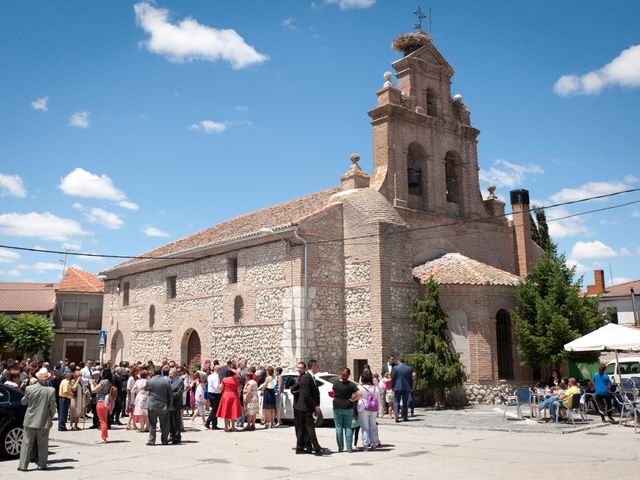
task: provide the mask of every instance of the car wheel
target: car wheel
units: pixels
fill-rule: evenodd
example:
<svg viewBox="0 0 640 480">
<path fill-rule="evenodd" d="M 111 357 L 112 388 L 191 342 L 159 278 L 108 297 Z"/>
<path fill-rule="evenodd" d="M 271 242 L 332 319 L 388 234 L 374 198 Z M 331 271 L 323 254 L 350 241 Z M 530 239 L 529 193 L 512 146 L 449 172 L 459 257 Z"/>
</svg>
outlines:
<svg viewBox="0 0 640 480">
<path fill-rule="evenodd" d="M 23 438 L 23 428 L 18 425 L 12 425 L 4 431 L 0 437 L 0 453 L 2 456 L 15 458 L 19 456 Z"/>
</svg>

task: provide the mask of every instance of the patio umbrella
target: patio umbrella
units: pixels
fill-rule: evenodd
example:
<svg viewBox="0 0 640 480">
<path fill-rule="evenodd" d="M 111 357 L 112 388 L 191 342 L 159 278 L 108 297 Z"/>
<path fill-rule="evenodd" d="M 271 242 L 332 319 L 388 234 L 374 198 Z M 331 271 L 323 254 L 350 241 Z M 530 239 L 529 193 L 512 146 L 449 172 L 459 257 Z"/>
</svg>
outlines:
<svg viewBox="0 0 640 480">
<path fill-rule="evenodd" d="M 640 329 L 631 328 L 611 323 L 606 325 L 588 334 L 565 344 L 564 348 L 568 351 L 614 351 L 616 356 L 616 364 L 618 364 L 618 351 L 640 351 Z M 620 371 L 618 370 L 619 384 L 622 386 Z"/>
</svg>

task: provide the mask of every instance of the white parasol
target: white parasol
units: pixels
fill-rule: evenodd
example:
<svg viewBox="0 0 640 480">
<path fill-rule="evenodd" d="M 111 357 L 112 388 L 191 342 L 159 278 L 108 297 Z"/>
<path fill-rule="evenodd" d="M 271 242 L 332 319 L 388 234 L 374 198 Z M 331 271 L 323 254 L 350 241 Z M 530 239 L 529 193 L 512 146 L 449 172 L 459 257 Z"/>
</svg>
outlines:
<svg viewBox="0 0 640 480">
<path fill-rule="evenodd" d="M 640 329 L 631 328 L 611 323 L 610 323 L 598 329 L 569 343 L 565 344 L 564 348 L 568 351 L 614 351 L 616 356 L 616 364 L 618 364 L 618 351 L 640 351 Z M 622 381 L 620 372 L 618 367 L 618 375 L 619 385 L 622 386 Z"/>
</svg>

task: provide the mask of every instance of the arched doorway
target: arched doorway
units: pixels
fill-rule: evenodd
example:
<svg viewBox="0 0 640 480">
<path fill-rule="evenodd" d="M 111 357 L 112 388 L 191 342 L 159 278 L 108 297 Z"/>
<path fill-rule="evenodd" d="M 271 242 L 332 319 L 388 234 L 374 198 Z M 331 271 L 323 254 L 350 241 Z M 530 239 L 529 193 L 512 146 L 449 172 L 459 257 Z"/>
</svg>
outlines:
<svg viewBox="0 0 640 480">
<path fill-rule="evenodd" d="M 191 329 L 185 333 L 183 340 L 182 355 L 183 361 L 188 365 L 189 369 L 193 369 L 197 365 L 201 364 L 201 342 L 198 334 L 195 330 Z"/>
<path fill-rule="evenodd" d="M 496 313 L 496 346 L 498 365 L 498 373 L 499 379 L 514 379 L 513 360 L 512 324 L 510 315 L 508 311 L 501 309 Z"/>
<path fill-rule="evenodd" d="M 121 332 L 119 330 L 114 333 L 112 340 L 111 347 L 111 353 L 110 357 L 116 364 L 124 360 L 124 338 Z"/>
</svg>

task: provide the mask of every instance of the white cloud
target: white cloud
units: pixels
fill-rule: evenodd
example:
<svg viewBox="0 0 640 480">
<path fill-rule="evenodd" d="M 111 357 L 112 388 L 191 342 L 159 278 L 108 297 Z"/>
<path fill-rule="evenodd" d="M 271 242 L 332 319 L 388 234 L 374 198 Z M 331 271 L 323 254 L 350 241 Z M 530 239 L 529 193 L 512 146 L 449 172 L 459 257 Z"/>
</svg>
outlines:
<svg viewBox="0 0 640 480">
<path fill-rule="evenodd" d="M 481 169 L 479 173 L 479 179 L 488 183 L 492 183 L 499 187 L 513 187 L 522 184 L 526 178 L 526 174 L 540 174 L 544 173 L 543 169 L 537 165 L 533 164 L 527 165 L 521 165 L 499 159 L 494 161 L 494 165 L 487 171 Z"/>
<path fill-rule="evenodd" d="M 565 207 L 555 207 L 550 209 L 545 210 L 550 234 L 552 238 L 562 238 L 587 235 L 592 234 L 585 222 L 586 218 L 582 216 L 578 216 L 569 218 L 563 218 L 572 215 Z M 531 204 L 538 205 L 544 205 L 546 202 L 537 202 Z"/>
<path fill-rule="evenodd" d="M 83 230 L 79 224 L 75 221 L 70 219 L 61 218 L 47 212 L 43 213 L 32 212 L 27 214 L 10 213 L 4 214 L 0 214 L 0 234 L 5 235 L 21 237 L 35 237 L 43 240 L 66 241 L 71 237 L 76 236 L 85 236 L 91 234 Z"/>
<path fill-rule="evenodd" d="M 0 173 L 0 197 L 11 196 L 22 198 L 26 197 L 27 193 L 23 181 L 21 177 L 17 175 L 13 175 L 3 174 Z"/>
<path fill-rule="evenodd" d="M 590 242 L 584 242 L 580 241 L 576 242 L 571 251 L 570 258 L 578 259 L 593 258 L 597 259 L 604 258 L 614 257 L 618 255 L 617 252 L 607 245 L 597 239 L 596 241 Z"/>
<path fill-rule="evenodd" d="M 636 218 L 640 218 L 640 210 L 636 210 L 631 213 L 632 218 L 633 217 Z"/>
<path fill-rule="evenodd" d="M 138 205 L 127 200 L 125 194 L 114 186 L 110 177 L 105 174 L 97 175 L 80 168 L 77 168 L 60 180 L 59 188 L 67 195 L 88 198 L 92 198 L 108 200 L 116 202 L 122 207 L 131 210 L 138 210 Z M 82 210 L 83 208 L 81 204 L 77 202 L 73 204 L 73 208 L 77 210 Z"/>
<path fill-rule="evenodd" d="M 17 277 L 21 276 L 21 272 L 17 269 L 10 269 L 12 270 L 4 271 L 0 271 L 0 276 L 10 276 Z"/>
<path fill-rule="evenodd" d="M 640 255 L 640 246 L 638 247 L 633 251 L 637 254 Z"/>
<path fill-rule="evenodd" d="M 628 174 L 623 178 L 623 182 L 631 185 L 637 182 L 638 182 L 639 179 L 633 175 L 632 174 Z"/>
<path fill-rule="evenodd" d="M 299 32 L 300 28 L 295 24 L 295 20 L 293 17 L 289 17 L 282 21 L 281 26 L 286 29 L 295 32 Z"/>
<path fill-rule="evenodd" d="M 47 262 L 38 262 L 34 264 L 21 264 L 16 267 L 20 270 L 34 271 L 40 274 L 46 273 L 50 271 L 63 270 L 63 263 Z"/>
<path fill-rule="evenodd" d="M 163 231 L 153 226 L 149 225 L 144 227 L 143 227 L 141 231 L 146 235 L 150 237 L 167 237 L 172 236 L 167 232 Z"/>
<path fill-rule="evenodd" d="M 242 37 L 233 29 L 216 29 L 199 23 L 195 19 L 188 17 L 175 24 L 170 23 L 169 10 L 156 7 L 148 2 L 141 2 L 134 5 L 134 9 L 137 23 L 150 37 L 142 43 L 150 52 L 164 56 L 170 61 L 179 63 L 197 60 L 204 60 L 214 62 L 221 59 L 230 63 L 233 69 L 240 69 L 266 61 L 268 56 L 257 52 L 254 47 L 248 45 Z"/>
<path fill-rule="evenodd" d="M 17 261 L 21 258 L 20 254 L 14 251 L 8 249 L 0 248 L 0 263 L 13 263 Z"/>
<path fill-rule="evenodd" d="M 619 252 L 619 255 L 622 256 L 630 256 L 631 254 L 631 253 L 627 248 L 623 247 L 622 247 Z"/>
<path fill-rule="evenodd" d="M 81 244 L 77 242 L 67 242 L 63 243 L 63 249 L 66 251 L 77 251 L 81 250 Z"/>
<path fill-rule="evenodd" d="M 325 0 L 325 4 L 334 5 L 338 5 L 341 10 L 356 9 L 362 9 L 370 7 L 375 4 L 376 0 Z"/>
<path fill-rule="evenodd" d="M 554 85 L 553 90 L 557 95 L 565 97 L 571 95 L 597 95 L 606 87 L 610 86 L 633 87 L 640 87 L 640 45 L 635 45 L 624 50 L 614 59 L 609 63 L 600 69 L 594 70 L 580 76 L 573 74 L 569 74 L 561 76 Z"/>
<path fill-rule="evenodd" d="M 84 208 L 82 204 L 78 202 L 74 202 L 72 206 L 73 209 L 78 210 L 83 210 L 83 208 Z"/>
<path fill-rule="evenodd" d="M 69 125 L 73 127 L 82 128 L 89 128 L 90 126 L 89 116 L 91 112 L 85 111 L 77 112 L 73 114 L 70 118 Z"/>
<path fill-rule="evenodd" d="M 581 275 L 582 275 L 590 271 L 590 268 L 581 263 L 577 260 L 572 258 L 570 258 L 566 260 L 567 267 L 568 266 L 572 268 L 575 267 L 576 274 Z"/>
<path fill-rule="evenodd" d="M 34 110 L 47 112 L 48 110 L 48 102 L 49 96 L 44 96 L 46 97 L 39 98 L 31 102 L 31 106 Z"/>
<path fill-rule="evenodd" d="M 632 279 L 627 277 L 626 277 L 617 276 L 613 277 L 611 285 L 618 285 L 630 282 L 632 281 Z"/>
<path fill-rule="evenodd" d="M 553 203 L 562 203 L 577 200 L 594 196 L 605 195 L 630 188 L 628 184 L 620 181 L 610 181 L 608 182 L 588 182 L 576 188 L 565 188 L 549 197 Z M 598 199 L 602 201 L 607 199 Z"/>
<path fill-rule="evenodd" d="M 73 257 L 80 260 L 82 260 L 92 262 L 102 263 L 104 262 L 104 258 L 99 256 L 85 255 L 77 255 Z M 95 252 L 87 252 L 90 253 L 97 253 Z"/>
<path fill-rule="evenodd" d="M 131 210 L 137 211 L 139 207 L 138 206 L 136 203 L 125 200 L 119 202 L 119 206 L 126 209 Z"/>
<path fill-rule="evenodd" d="M 202 132 L 208 134 L 216 133 L 220 133 L 224 132 L 227 128 L 226 123 L 222 123 L 209 120 L 204 120 L 197 123 L 193 124 L 188 127 L 189 129 Z"/>
<path fill-rule="evenodd" d="M 121 228 L 125 223 L 119 218 L 117 214 L 110 212 L 100 208 L 92 208 L 86 215 L 87 219 L 92 223 L 97 223 L 106 227 L 110 229 L 117 229 Z"/>
<path fill-rule="evenodd" d="M 234 107 L 235 110 L 242 113 L 246 113 L 249 109 L 249 107 L 242 105 L 238 105 Z"/>
</svg>

